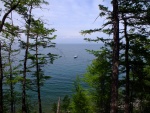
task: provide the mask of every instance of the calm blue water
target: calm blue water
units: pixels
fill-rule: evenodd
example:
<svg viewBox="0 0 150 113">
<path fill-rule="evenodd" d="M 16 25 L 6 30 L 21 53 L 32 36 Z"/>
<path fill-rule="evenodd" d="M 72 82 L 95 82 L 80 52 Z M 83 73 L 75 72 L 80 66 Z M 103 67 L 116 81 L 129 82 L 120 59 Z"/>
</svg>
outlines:
<svg viewBox="0 0 150 113">
<path fill-rule="evenodd" d="M 98 50 L 100 49 L 100 45 L 96 44 L 58 44 L 55 49 L 53 49 L 49 50 L 53 53 L 59 54 L 62 57 L 54 61 L 55 62 L 44 67 L 45 76 L 46 75 L 50 75 L 52 78 L 46 81 L 44 85 L 41 89 L 42 103 L 43 103 L 45 108 L 50 107 L 52 103 L 57 102 L 58 98 L 59 97 L 63 98 L 66 95 L 72 95 L 73 83 L 75 80 L 77 75 L 81 75 L 85 73 L 86 71 L 87 66 L 91 64 L 91 62 L 95 57 L 91 54 L 87 53 L 85 49 L 89 49 Z M 74 59 L 75 54 L 76 55 L 78 55 L 78 58 Z M 35 92 L 35 100 L 37 100 L 37 97 Z M 45 50 L 40 50 L 43 51 Z"/>
</svg>

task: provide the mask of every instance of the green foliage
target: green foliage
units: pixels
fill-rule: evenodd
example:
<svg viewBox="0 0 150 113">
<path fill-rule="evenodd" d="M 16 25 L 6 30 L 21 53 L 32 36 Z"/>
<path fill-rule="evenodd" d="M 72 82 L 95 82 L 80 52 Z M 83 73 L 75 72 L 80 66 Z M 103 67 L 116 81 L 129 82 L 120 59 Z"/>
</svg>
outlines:
<svg viewBox="0 0 150 113">
<path fill-rule="evenodd" d="M 149 91 L 148 89 L 150 84 L 149 83 L 150 79 L 149 70 L 150 55 L 149 46 L 150 41 L 149 38 L 149 30 L 146 28 L 148 27 L 150 23 L 148 18 L 150 2 L 137 0 L 135 1 L 120 0 L 118 1 L 119 7 L 119 17 L 120 25 L 124 26 L 119 29 L 120 35 L 120 54 L 119 59 L 120 57 L 119 74 L 120 72 L 119 79 L 119 95 L 118 102 L 119 106 L 123 106 L 127 95 L 126 91 L 127 92 L 129 92 L 130 109 L 131 111 L 129 112 L 136 110 L 136 112 L 143 112 L 146 108 L 146 112 L 148 110 L 149 96 Z M 102 83 L 106 83 L 110 81 L 111 82 L 110 76 L 111 74 L 111 67 L 112 57 L 111 59 L 112 48 L 114 45 L 114 43 L 111 38 L 112 32 L 114 30 L 113 25 L 113 11 L 112 11 L 108 8 L 102 5 L 99 5 L 100 12 L 99 16 L 105 18 L 105 22 L 101 27 L 96 29 L 90 30 L 81 31 L 82 34 L 87 35 L 85 34 L 90 34 L 96 32 L 102 32 L 106 34 L 110 35 L 110 38 L 100 37 L 102 38 L 96 37 L 95 39 L 85 38 L 86 41 L 101 42 L 103 42 L 104 46 L 104 47 L 100 48 L 103 49 L 99 51 L 93 51 L 95 50 L 89 51 L 89 52 L 97 56 L 97 59 L 93 61 L 91 66 L 89 66 L 84 78 L 90 87 L 90 92 L 94 92 L 94 88 L 96 91 L 96 88 L 102 91 Z M 111 94 L 106 91 L 103 95 L 101 93 L 103 92 L 97 93 L 97 98 L 96 98 L 92 100 L 101 100 L 98 102 L 104 103 L 102 102 L 104 101 L 99 99 L 102 97 L 105 99 L 104 95 Z M 107 50 L 110 54 L 105 57 L 107 58 L 102 57 L 102 52 L 100 51 L 104 50 Z M 101 112 L 105 112 L 100 110 L 105 110 L 105 106 L 100 106 L 103 104 L 97 104 L 99 109 L 98 113 Z M 127 73 L 127 66 L 129 69 L 129 73 L 128 84 L 127 81 L 127 77 L 126 79 Z M 138 99 L 139 102 L 140 101 L 138 105 L 139 105 L 139 109 L 138 109 L 134 106 Z M 108 68 L 107 69 L 106 62 L 110 63 Z M 107 87 L 110 91 L 110 84 L 106 84 L 109 86 Z M 126 89 L 126 85 L 128 85 L 129 83 L 129 89 Z M 109 106 L 107 101 L 105 105 Z M 125 32 L 125 27 L 127 27 L 127 28 Z M 128 54 L 126 55 L 127 50 Z M 98 80 L 102 80 L 103 81 L 98 81 Z M 110 98 L 110 95 L 107 96 Z M 101 75 L 104 74 L 105 76 Z M 129 45 L 126 44 L 129 43 Z M 104 84 L 103 87 L 105 86 Z M 93 95 L 95 94 L 90 94 Z"/>
<path fill-rule="evenodd" d="M 84 76 L 83 80 L 85 81 L 89 88 L 87 90 L 90 97 L 90 101 L 92 108 L 95 113 L 101 113 L 99 112 L 108 113 L 110 109 L 109 110 L 110 96 L 110 87 L 111 79 L 110 81 L 111 68 L 110 59 L 108 59 L 110 54 L 109 52 L 105 50 L 100 50 L 102 51 L 93 51 L 94 55 L 97 56 L 97 57 L 87 69 L 87 71 Z"/>
<path fill-rule="evenodd" d="M 57 57 L 57 55 L 48 52 L 46 53 L 43 51 L 39 51 L 39 49 L 46 49 L 51 47 L 55 47 L 55 43 L 52 43 L 52 40 L 55 39 L 56 36 L 51 36 L 55 30 L 53 29 L 49 29 L 45 27 L 43 22 L 40 19 L 36 20 L 33 18 L 32 18 L 30 31 L 32 35 L 31 35 L 30 39 L 32 40 L 32 43 L 29 43 L 29 47 L 28 58 L 31 62 L 31 65 L 27 67 L 29 68 L 36 71 L 32 72 L 33 76 L 31 76 L 36 78 L 32 80 L 34 81 L 33 82 L 36 86 L 37 82 L 40 84 L 41 87 L 43 85 L 44 81 L 52 77 L 49 76 L 45 76 L 43 70 L 42 70 L 44 66 L 45 65 L 49 63 L 53 63 L 53 62 Z M 24 44 L 24 41 L 20 41 L 23 47 L 27 48 L 25 47 L 27 46 L 25 42 Z M 38 70 L 37 68 L 38 65 Z M 39 87 L 38 85 L 37 87 Z"/>
<path fill-rule="evenodd" d="M 71 100 L 69 96 L 67 95 L 63 96 L 65 97 L 60 101 L 60 109 L 61 113 L 67 113 L 71 112 L 71 106 L 70 108 L 71 104 Z M 57 103 L 53 103 L 51 111 L 53 112 L 51 113 L 57 113 Z"/>
<path fill-rule="evenodd" d="M 57 104 L 55 103 L 53 103 L 52 108 L 52 110 L 50 110 L 54 113 L 57 113 Z"/>
<path fill-rule="evenodd" d="M 54 29 L 50 29 L 45 27 L 45 23 L 41 21 L 41 19 L 40 18 L 36 20 L 34 15 L 32 14 L 32 10 L 35 8 L 41 8 L 42 4 L 49 5 L 47 4 L 49 3 L 44 0 L 1 0 L 1 2 L 3 2 L 5 8 L 5 12 L 2 12 L 6 17 L 9 20 L 6 22 L 2 20 L 0 23 L 4 22 L 4 26 L 2 32 L 2 36 L 5 38 L 2 38 L 3 45 L 2 50 L 6 53 L 2 56 L 5 60 L 1 61 L 5 64 L 4 67 L 4 83 L 6 87 L 10 87 L 6 90 L 10 89 L 10 94 L 7 95 L 8 98 L 3 99 L 6 100 L 11 100 L 4 104 L 7 106 L 8 104 L 8 111 L 10 111 L 10 102 L 11 104 L 11 108 L 16 105 L 15 100 L 13 100 L 18 98 L 14 94 L 17 86 L 19 90 L 20 81 L 22 83 L 23 89 L 23 94 L 22 99 L 24 98 L 26 102 L 25 102 L 21 104 L 26 104 L 27 108 L 23 109 L 29 110 L 26 112 L 32 112 L 30 105 L 30 101 L 29 101 L 25 99 L 27 95 L 25 91 L 30 89 L 36 91 L 35 88 L 39 88 L 43 85 L 45 80 L 50 79 L 51 77 L 44 74 L 43 67 L 45 64 L 52 63 L 57 57 L 57 55 L 47 52 L 49 53 L 44 53 L 44 51 L 40 52 L 38 49 L 40 48 L 45 49 L 53 47 L 55 47 L 55 43 L 51 41 L 56 38 L 56 35 L 53 35 L 53 32 L 57 31 Z M 24 60 L 20 60 L 20 64 L 18 66 L 18 62 L 15 56 L 20 54 L 18 49 L 13 49 L 13 48 L 17 39 L 20 43 L 20 47 L 21 49 L 25 49 L 25 56 Z M 23 18 L 24 22 L 22 21 L 25 25 L 24 27 L 16 26 L 14 22 L 12 11 L 15 11 L 18 15 L 19 16 Z M 24 35 L 27 36 L 27 42 L 23 40 L 23 38 L 18 39 L 19 37 Z M 34 79 L 29 75 L 33 74 Z M 22 107 L 17 104 L 17 108 L 19 106 L 20 108 Z M 24 70 L 22 70 L 22 66 L 24 66 Z M 7 99 L 9 98 L 14 98 L 12 99 Z M 30 41 L 32 42 L 34 43 L 30 43 Z M 40 92 L 40 90 L 37 91 Z M 21 54 L 22 56 L 22 51 Z M 24 61 L 23 63 L 21 62 Z"/>
<path fill-rule="evenodd" d="M 74 93 L 72 97 L 72 103 L 71 107 L 72 109 L 72 113 L 90 113 L 90 105 L 89 107 L 88 97 L 87 97 L 85 92 L 81 85 L 81 84 L 78 76 L 76 80 L 74 83 Z"/>
<path fill-rule="evenodd" d="M 13 106 L 13 112 L 14 110 L 16 105 L 20 104 L 19 100 L 20 98 L 18 97 L 19 93 L 20 92 L 16 91 L 16 87 L 15 89 L 16 84 L 20 82 L 22 78 L 20 75 L 20 69 L 19 69 L 22 65 L 17 62 L 20 62 L 16 59 L 16 55 L 18 55 L 20 50 L 18 49 L 14 49 L 13 47 L 15 43 L 15 41 L 20 35 L 18 33 L 19 27 L 14 25 L 13 26 L 13 21 L 11 16 L 10 18 L 9 18 L 11 22 L 9 24 L 8 22 L 4 23 L 4 29 L 2 33 L 3 39 L 4 39 L 3 42 L 2 52 L 4 53 L 2 57 L 3 57 L 3 61 L 1 62 L 4 62 L 3 69 L 3 73 L 4 81 L 3 79 L 4 100 L 3 98 L 4 104 L 4 112 L 10 112 L 10 108 L 11 110 Z"/>
<path fill-rule="evenodd" d="M 61 105 L 61 109 L 62 113 L 68 113 L 70 110 L 70 105 L 71 101 L 68 95 L 65 95 L 62 101 Z"/>
</svg>

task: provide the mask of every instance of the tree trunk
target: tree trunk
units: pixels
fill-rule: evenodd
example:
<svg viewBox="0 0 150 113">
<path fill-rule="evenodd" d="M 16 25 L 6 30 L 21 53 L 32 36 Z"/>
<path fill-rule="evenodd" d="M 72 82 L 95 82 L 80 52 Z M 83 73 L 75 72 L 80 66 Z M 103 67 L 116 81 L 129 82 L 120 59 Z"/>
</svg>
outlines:
<svg viewBox="0 0 150 113">
<path fill-rule="evenodd" d="M 3 85 L 2 83 L 3 77 L 3 71 L 2 62 L 1 49 L 1 40 L 0 42 L 0 113 L 3 113 L 3 87 L 2 89 Z M 4 15 L 0 24 L 0 31 L 1 33 L 6 19 L 11 12 L 16 9 L 17 5 L 18 6 L 20 2 L 20 0 L 19 0 L 16 5 L 13 5 Z"/>
<path fill-rule="evenodd" d="M 28 52 L 29 46 L 30 31 L 31 21 L 31 17 L 32 7 L 33 9 L 32 4 L 29 11 L 29 19 L 28 17 L 29 21 L 28 21 L 27 36 L 26 47 L 25 54 L 24 63 L 23 76 L 22 87 L 23 85 L 22 90 L 22 113 L 27 113 L 26 98 L 26 79 L 27 65 Z"/>
<path fill-rule="evenodd" d="M 118 11 L 118 0 L 113 0 L 113 38 L 114 42 L 113 49 L 113 57 L 112 72 L 112 78 L 111 93 L 111 100 L 110 109 L 110 113 L 117 113 L 118 111 L 118 104 L 117 106 L 118 102 L 117 104 L 118 98 L 118 78 L 119 70 L 118 72 L 119 68 L 118 70 L 119 62 L 119 26 Z"/>
<path fill-rule="evenodd" d="M 8 55 L 9 67 L 10 72 L 9 70 L 10 78 L 10 87 L 11 99 L 10 104 L 11 110 L 10 108 L 11 111 L 9 112 L 14 113 L 15 113 L 14 110 L 14 88 L 12 80 L 13 80 L 13 75 L 12 64 L 11 57 L 12 49 L 12 45 L 14 41 L 14 37 L 12 36 L 10 40 L 11 41 L 9 46 L 9 50 L 8 53 L 9 51 Z M 13 22 L 12 12 L 11 11 L 11 15 L 12 27 L 14 25 Z M 13 32 L 13 29 L 11 29 L 12 31 L 10 32 Z"/>
<path fill-rule="evenodd" d="M 25 53 L 24 64 L 23 75 L 22 88 L 22 113 L 27 113 L 26 100 L 26 74 L 27 70 L 26 72 L 27 68 L 27 60 L 28 50 L 29 40 L 29 36 L 27 36 L 27 40 Z"/>
<path fill-rule="evenodd" d="M 57 113 L 60 113 L 60 98 L 59 96 L 57 107 Z"/>
<path fill-rule="evenodd" d="M 2 45 L 1 47 L 1 40 L 0 43 L 0 113 L 3 113 L 3 71 L 2 58 L 1 49 Z"/>
<path fill-rule="evenodd" d="M 0 27 L 0 33 L 2 31 L 5 21 L 8 16 L 12 11 L 16 9 L 20 2 L 20 0 L 16 3 L 18 4 L 13 5 L 4 15 L 1 22 Z"/>
<path fill-rule="evenodd" d="M 125 113 L 129 113 L 130 111 L 130 99 L 129 84 L 130 84 L 129 81 L 130 83 L 129 76 L 129 70 L 130 72 L 129 65 L 129 56 L 128 58 L 129 54 L 128 56 L 129 50 L 129 41 L 127 31 L 127 22 L 125 18 L 124 21 L 124 33 L 126 42 L 125 55 L 125 61 L 126 67 L 125 65 L 126 69 L 126 88 L 125 103 Z"/>
<path fill-rule="evenodd" d="M 41 102 L 41 98 L 40 85 L 40 72 L 39 74 L 40 70 L 38 60 L 38 46 L 37 48 L 38 44 L 37 46 L 38 39 L 37 41 L 38 37 L 37 35 L 36 40 L 36 66 L 37 80 L 37 84 L 38 98 L 38 103 L 39 109 L 39 113 L 42 113 L 42 107 Z"/>
<path fill-rule="evenodd" d="M 12 70 L 11 57 L 11 45 L 10 43 L 9 50 L 9 57 L 8 55 L 9 59 L 8 58 L 9 62 L 10 66 L 9 65 L 10 73 L 9 71 L 10 75 L 10 91 L 11 95 L 10 93 L 11 97 L 10 105 L 11 107 L 11 113 L 14 113 L 14 98 L 13 91 L 14 89 L 12 81 L 13 79 Z"/>
<path fill-rule="evenodd" d="M 134 86 L 135 81 L 135 77 L 133 73 L 132 80 L 132 82 L 130 84 L 131 89 L 130 92 L 130 113 L 133 113 L 134 104 L 133 106 L 134 102 L 134 94 L 133 96 L 134 90 L 134 88 L 135 84 Z"/>
</svg>

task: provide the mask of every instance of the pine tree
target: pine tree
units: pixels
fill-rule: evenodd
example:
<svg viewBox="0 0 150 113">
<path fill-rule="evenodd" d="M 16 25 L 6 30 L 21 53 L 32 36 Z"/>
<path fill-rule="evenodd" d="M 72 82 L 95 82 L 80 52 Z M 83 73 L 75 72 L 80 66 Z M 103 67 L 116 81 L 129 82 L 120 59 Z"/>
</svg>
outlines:
<svg viewBox="0 0 150 113">
<path fill-rule="evenodd" d="M 36 78 L 36 83 L 35 83 L 37 88 L 38 98 L 39 113 L 42 113 L 41 95 L 41 87 L 45 80 L 46 80 L 51 77 L 50 76 L 46 76 L 42 70 L 42 67 L 47 64 L 50 63 L 54 63 L 52 62 L 56 59 L 57 55 L 50 53 L 43 53 L 38 49 L 43 49 L 43 50 L 48 48 L 55 47 L 55 43 L 52 42 L 53 38 L 54 40 L 56 36 L 57 35 L 51 36 L 54 31 L 55 31 L 54 29 L 50 29 L 46 28 L 41 20 L 32 20 L 31 29 L 31 34 L 33 34 L 31 38 L 33 42 L 34 43 L 30 43 L 30 47 L 29 48 L 31 53 L 29 55 L 28 53 L 28 58 L 31 59 L 32 66 L 30 67 L 35 68 L 35 72 L 33 73 Z M 33 52 L 36 54 L 31 54 Z"/>
<path fill-rule="evenodd" d="M 125 66 L 126 80 L 126 84 L 125 82 L 126 88 L 125 93 L 125 108 L 124 108 L 126 113 L 132 112 L 132 106 L 134 106 L 129 104 L 132 103 L 133 103 L 131 97 L 132 99 L 132 92 L 131 88 L 132 86 L 130 78 L 130 74 L 132 70 L 132 60 L 131 56 L 135 56 L 137 54 L 133 54 L 133 45 L 132 47 L 133 43 L 131 43 L 136 41 L 132 41 L 135 39 L 134 36 L 138 36 L 136 38 L 140 37 L 139 36 L 144 39 L 144 37 L 142 35 L 137 35 L 137 33 L 140 34 L 142 31 L 144 34 L 143 30 L 145 29 L 144 26 L 140 26 L 143 25 L 148 24 L 147 14 L 148 10 L 148 6 L 149 6 L 147 2 L 141 1 L 128 1 L 122 0 L 120 1 L 119 2 L 119 13 L 121 18 L 119 19 L 122 21 L 124 28 L 121 32 L 123 31 L 123 38 L 120 39 L 124 39 L 125 37 L 125 43 L 123 48 L 125 52 L 125 58 L 124 62 L 126 63 L 122 64 Z M 139 45 L 141 44 L 137 45 L 137 48 L 142 46 Z M 136 30 L 141 31 L 141 32 L 135 32 Z M 144 43 L 142 41 L 142 39 L 140 43 Z M 144 49 L 143 52 L 145 51 Z"/>
<path fill-rule="evenodd" d="M 19 66 L 18 64 L 18 66 L 14 66 L 13 63 L 16 62 L 12 59 L 19 53 L 19 50 L 17 49 L 13 49 L 13 46 L 15 42 L 15 38 L 20 36 L 19 35 L 18 33 L 17 33 L 19 29 L 18 30 L 18 26 L 14 26 L 12 18 L 12 12 L 11 14 L 11 18 L 10 16 L 11 24 L 7 23 L 4 24 L 5 32 L 3 32 L 4 41 L 3 44 L 3 50 L 5 54 L 8 53 L 5 57 L 3 54 L 3 60 L 5 63 L 4 68 L 3 66 L 4 76 L 7 79 L 4 82 L 9 85 L 10 89 L 9 89 L 10 94 L 9 98 L 10 98 L 9 102 L 10 100 L 10 112 L 13 113 L 14 113 L 15 99 L 15 97 L 14 92 L 15 94 L 14 88 L 14 84 L 19 81 L 16 80 L 16 75 L 14 75 L 14 73 L 17 74 L 17 70 Z"/>
<path fill-rule="evenodd" d="M 118 9 L 118 0 L 114 0 L 112 1 L 113 3 L 113 44 L 114 42 L 113 47 L 113 57 L 112 55 L 113 60 L 112 67 L 112 79 L 111 94 L 111 108 L 110 113 L 117 113 L 118 111 L 118 84 L 119 68 L 119 43 L 120 39 L 119 38 L 119 21 L 118 12 L 119 14 Z"/>
<path fill-rule="evenodd" d="M 86 95 L 84 90 L 81 85 L 79 77 L 77 77 L 76 81 L 74 83 L 74 88 L 75 86 L 74 92 L 76 93 L 73 94 L 72 101 L 72 112 L 75 113 L 90 113 L 90 109 L 87 96 Z"/>
<path fill-rule="evenodd" d="M 29 52 L 30 42 L 32 36 L 31 29 L 31 25 L 33 21 L 34 23 L 34 20 L 32 12 L 33 8 L 36 7 L 38 8 L 41 4 L 47 4 L 47 2 L 45 1 L 33 0 L 29 0 L 31 1 L 27 1 L 26 5 L 24 6 L 19 7 L 18 12 L 18 13 L 22 15 L 25 21 L 25 24 L 26 30 L 22 30 L 25 31 L 26 31 L 26 42 L 21 41 L 23 49 L 24 47 L 25 49 L 23 68 L 23 74 L 22 89 L 22 112 L 25 113 L 27 112 L 26 99 L 26 84 L 27 86 L 26 82 L 27 78 L 28 66 L 27 67 L 28 58 L 30 54 Z"/>
<path fill-rule="evenodd" d="M 6 19 L 11 12 L 16 9 L 19 4 L 20 4 L 20 0 L 16 1 L 17 0 L 13 1 L 15 0 L 12 1 L 2 0 L 0 1 L 3 2 L 6 9 L 5 8 L 6 12 L 2 18 L 2 20 L 0 22 L 0 32 L 4 31 L 3 30 L 3 27 L 5 23 Z M 3 71 L 2 56 L 2 52 L 1 54 L 2 50 L 1 52 L 2 48 L 2 43 L 0 40 L 0 112 L 3 113 Z"/>
<path fill-rule="evenodd" d="M 92 52 L 96 57 L 95 61 L 94 59 L 91 65 L 87 68 L 87 72 L 85 73 L 84 78 L 83 78 L 85 82 L 88 86 L 88 94 L 90 97 L 90 102 L 94 113 L 100 113 L 100 112 L 104 113 L 108 113 L 110 110 L 110 99 L 111 93 L 110 89 L 111 83 L 110 85 L 111 79 L 110 80 L 111 72 L 111 62 L 110 64 L 111 55 L 109 50 L 106 50 L 108 49 L 104 47 L 99 51 L 89 51 Z"/>
<path fill-rule="evenodd" d="M 145 46 L 149 46 L 147 44 L 149 43 L 148 36 L 148 31 L 145 26 L 149 26 L 149 15 L 148 17 L 149 11 L 149 3 L 145 1 L 131 1 L 121 0 L 119 1 L 118 2 L 118 13 L 116 9 L 115 11 L 119 17 L 120 24 L 122 24 L 124 28 L 120 28 L 119 31 L 120 35 L 121 33 L 121 37 L 119 37 L 120 43 L 119 42 L 120 49 L 119 47 L 120 54 L 119 56 L 120 64 L 118 67 L 118 71 L 120 72 L 119 77 L 119 82 L 118 87 L 121 92 L 125 91 L 125 93 L 123 93 L 119 94 L 118 103 L 119 104 L 115 106 L 115 109 L 119 109 L 121 110 L 120 104 L 126 107 L 122 109 L 124 109 L 126 113 L 132 112 L 133 111 L 132 107 L 134 103 L 135 105 L 136 100 L 142 100 L 138 98 L 133 98 L 137 91 L 134 91 L 134 88 L 138 86 L 134 84 L 139 83 L 136 77 L 139 76 L 143 76 L 141 81 L 145 80 L 144 79 L 143 77 L 149 75 L 145 75 L 143 71 L 145 65 L 148 65 L 148 60 L 143 60 L 147 58 L 148 54 L 147 49 Z M 100 16 L 107 18 L 107 22 L 103 24 L 102 28 L 92 30 L 88 30 L 81 32 L 85 34 L 88 33 L 99 32 L 103 32 L 111 36 L 112 36 L 113 32 L 115 29 L 114 22 L 114 12 L 109 10 L 110 9 L 102 5 L 98 5 L 101 11 Z M 102 41 L 106 40 L 110 43 L 108 44 L 107 42 L 107 48 L 111 49 L 118 43 L 113 43 L 115 42 L 110 39 L 98 38 L 96 39 L 88 39 L 88 38 L 85 40 L 92 41 Z M 136 73 L 137 75 L 133 77 L 133 70 L 134 66 L 136 67 L 138 73 Z M 120 96 L 123 94 L 125 97 L 125 105 L 124 102 L 121 104 L 120 102 L 124 99 Z M 125 83 L 123 78 L 122 77 L 125 73 Z M 141 44 L 145 44 L 143 49 Z M 140 82 L 140 84 L 144 84 L 144 82 Z M 118 88 L 114 84 L 114 88 Z M 141 97 L 143 101 L 143 93 Z M 106 28 L 108 27 L 108 25 L 113 27 Z M 124 85 L 125 86 L 125 90 L 123 90 Z M 139 65 L 139 66 L 140 67 L 136 66 L 135 65 Z M 112 4 L 114 3 L 112 0 Z M 137 51 L 138 49 L 138 52 L 134 52 Z M 104 44 L 106 44 L 105 41 Z M 114 111 L 117 112 L 117 110 Z M 136 72 L 135 70 L 134 73 Z"/>
</svg>

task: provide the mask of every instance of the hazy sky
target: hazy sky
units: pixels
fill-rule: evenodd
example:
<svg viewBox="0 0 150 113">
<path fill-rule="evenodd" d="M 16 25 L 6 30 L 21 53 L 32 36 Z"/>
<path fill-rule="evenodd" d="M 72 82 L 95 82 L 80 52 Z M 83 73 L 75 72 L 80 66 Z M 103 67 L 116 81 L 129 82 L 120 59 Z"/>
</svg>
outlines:
<svg viewBox="0 0 150 113">
<path fill-rule="evenodd" d="M 41 6 L 44 8 L 42 9 L 38 9 L 34 10 L 35 17 L 39 17 L 43 19 L 49 28 L 55 28 L 57 31 L 54 33 L 57 35 L 57 39 L 54 41 L 57 43 L 86 43 L 86 41 L 84 41 L 84 38 L 94 38 L 98 36 L 100 37 L 104 35 L 102 33 L 98 33 L 84 36 L 80 34 L 81 30 L 85 30 L 97 28 L 100 28 L 101 26 L 105 21 L 105 20 L 99 17 L 95 22 L 95 20 L 99 15 L 100 11 L 98 6 L 99 4 L 103 4 L 107 5 L 110 4 L 110 0 L 45 0 L 49 2 L 49 5 L 45 6 Z M 17 24 L 22 21 L 24 21 L 20 19 L 15 13 L 13 17 L 17 20 L 16 23 Z M 0 2 L 0 5 L 3 9 L 3 6 Z"/>
<path fill-rule="evenodd" d="M 98 6 L 100 3 L 105 4 L 107 3 L 107 0 L 104 1 L 105 0 L 49 0 L 49 5 L 45 7 L 48 8 L 42 11 L 41 12 L 41 13 L 49 25 L 57 30 L 57 32 L 55 33 L 57 36 L 56 42 L 59 43 L 85 43 L 86 41 L 82 40 L 86 37 L 91 37 L 93 38 L 99 35 L 101 35 L 100 33 L 89 35 L 84 36 L 80 34 L 81 29 L 82 30 L 86 30 L 90 29 L 99 28 L 104 22 L 104 20 L 100 18 L 97 19 L 96 22 L 94 22 L 95 20 L 98 16 L 100 12 Z M 41 11 L 36 11 L 36 13 L 39 13 Z M 111 0 L 108 0 L 109 1 Z"/>
</svg>

